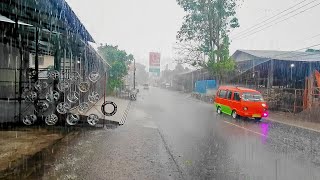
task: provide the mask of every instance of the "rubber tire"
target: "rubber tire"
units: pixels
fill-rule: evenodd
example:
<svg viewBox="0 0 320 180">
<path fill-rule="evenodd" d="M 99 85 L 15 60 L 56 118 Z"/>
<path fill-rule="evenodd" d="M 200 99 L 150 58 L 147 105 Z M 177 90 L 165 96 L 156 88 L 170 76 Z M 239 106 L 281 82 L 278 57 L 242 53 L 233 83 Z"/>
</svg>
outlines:
<svg viewBox="0 0 320 180">
<path fill-rule="evenodd" d="M 104 115 L 109 117 L 115 115 L 117 111 L 117 106 L 114 102 L 110 101 L 106 101 L 106 103 L 105 101 L 103 105 L 102 103 L 101 110 L 101 111 Z M 105 106 L 109 104 L 112 105 L 114 109 L 111 113 L 106 112 L 105 110 Z"/>
<path fill-rule="evenodd" d="M 221 107 L 218 107 L 217 110 L 217 114 L 222 114 Z"/>
<path fill-rule="evenodd" d="M 233 110 L 231 115 L 233 119 L 238 119 L 239 116 L 238 115 L 235 110 Z M 235 115 L 234 116 L 234 114 L 235 114 Z"/>
<path fill-rule="evenodd" d="M 261 122 L 262 118 L 255 118 L 255 122 Z"/>
</svg>

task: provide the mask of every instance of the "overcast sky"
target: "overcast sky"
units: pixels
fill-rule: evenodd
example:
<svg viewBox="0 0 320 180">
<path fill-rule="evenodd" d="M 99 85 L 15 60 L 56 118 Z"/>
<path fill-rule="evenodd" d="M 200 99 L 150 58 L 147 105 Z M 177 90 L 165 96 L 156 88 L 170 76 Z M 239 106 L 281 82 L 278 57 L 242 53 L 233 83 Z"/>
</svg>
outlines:
<svg viewBox="0 0 320 180">
<path fill-rule="evenodd" d="M 274 50 L 294 50 L 320 43 L 320 35 L 314 38 L 313 36 L 320 34 L 320 25 L 319 21 L 320 13 L 320 5 L 315 7 L 289 19 L 277 24 L 274 24 L 306 9 L 316 5 L 320 2 L 312 0 L 306 0 L 306 1 L 293 9 L 287 11 L 279 16 L 280 17 L 296 9 L 301 8 L 284 17 L 283 17 L 272 23 L 270 23 L 271 27 L 253 35 L 240 39 L 234 39 L 231 44 L 231 53 L 238 49 L 251 49 Z M 235 37 L 235 35 L 260 22 L 271 17 L 284 10 L 302 1 L 303 0 L 243 0 L 245 1 L 238 11 L 238 15 L 241 27 L 233 32 L 231 37 Z M 305 5 L 311 2 L 311 4 Z"/>
<path fill-rule="evenodd" d="M 172 47 L 176 41 L 176 34 L 182 23 L 184 12 L 177 4 L 175 0 L 77 0 L 66 0 L 89 31 L 93 36 L 97 43 L 106 43 L 116 45 L 134 55 L 138 61 L 147 64 L 148 60 L 148 53 L 152 51 L 162 52 L 162 66 L 170 62 L 173 55 Z M 299 15 L 271 27 L 249 37 L 237 39 L 233 38 L 231 46 L 231 53 L 238 49 L 294 50 L 320 43 L 320 36 L 312 37 L 320 33 L 320 25 L 319 21 L 320 13 L 320 6 L 316 7 Z M 303 0 L 244 0 L 241 6 L 238 10 L 238 16 L 241 27 L 233 32 L 231 37 L 239 36 L 239 33 L 256 24 Z M 306 8 L 318 3 L 318 1 L 305 7 Z M 306 0 L 305 4 L 314 0 Z M 291 14 L 298 13 L 302 9 Z"/>
<path fill-rule="evenodd" d="M 150 51 L 154 51 L 161 52 L 162 56 L 162 64 L 166 64 L 163 61 L 169 61 L 172 55 L 172 46 L 175 42 L 176 38 L 176 33 L 179 29 L 181 25 L 184 13 L 182 9 L 177 5 L 175 0 L 89 0 L 66 0 L 92 35 L 95 40 L 99 43 L 106 43 L 116 45 L 135 56 L 137 61 L 147 64 L 148 60 L 148 55 Z"/>
</svg>

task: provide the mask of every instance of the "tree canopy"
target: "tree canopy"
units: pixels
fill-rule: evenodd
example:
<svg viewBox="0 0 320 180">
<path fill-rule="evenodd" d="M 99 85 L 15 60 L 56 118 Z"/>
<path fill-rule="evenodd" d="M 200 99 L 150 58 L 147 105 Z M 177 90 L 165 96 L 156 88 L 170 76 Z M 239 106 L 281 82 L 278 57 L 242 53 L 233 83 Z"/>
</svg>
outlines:
<svg viewBox="0 0 320 180">
<path fill-rule="evenodd" d="M 206 68 L 213 74 L 221 76 L 221 74 L 232 70 L 235 68 L 234 63 L 230 57 L 229 52 L 229 47 L 230 43 L 229 36 L 230 30 L 239 27 L 239 24 L 236 15 L 237 0 L 177 0 L 177 2 L 184 10 L 187 13 L 184 18 L 184 21 L 177 35 L 180 44 L 182 44 L 182 48 L 180 47 L 182 54 L 186 54 L 190 57 L 183 58 L 189 63 L 193 65 L 198 65 Z M 187 49 L 183 48 L 183 47 L 187 47 Z M 220 69 L 225 68 L 227 69 Z"/>
<path fill-rule="evenodd" d="M 128 67 L 131 62 L 134 58 L 132 54 L 127 54 L 127 52 L 118 48 L 118 46 L 114 46 L 106 44 L 99 47 L 98 46 L 98 50 L 100 54 L 111 66 L 111 67 L 108 72 L 108 81 L 109 79 L 107 86 L 108 92 L 112 91 L 116 88 L 120 88 L 123 84 L 123 79 L 128 73 Z"/>
<path fill-rule="evenodd" d="M 306 52 L 315 52 L 319 53 L 320 51 L 320 50 L 314 49 L 307 49 Z"/>
<path fill-rule="evenodd" d="M 184 68 L 181 63 L 180 65 L 179 62 L 175 67 L 175 68 L 176 69 L 172 70 L 167 69 L 162 71 L 160 81 L 163 83 L 167 82 L 171 82 L 171 81 L 175 75 L 186 72 L 190 71 L 189 70 L 186 66 L 186 68 Z"/>
</svg>

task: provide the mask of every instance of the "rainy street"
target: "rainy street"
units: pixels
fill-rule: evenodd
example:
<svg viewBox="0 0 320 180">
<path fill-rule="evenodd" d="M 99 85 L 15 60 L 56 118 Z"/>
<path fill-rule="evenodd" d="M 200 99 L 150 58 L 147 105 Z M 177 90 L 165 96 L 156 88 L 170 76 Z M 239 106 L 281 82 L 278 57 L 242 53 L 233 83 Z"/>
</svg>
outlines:
<svg viewBox="0 0 320 180">
<path fill-rule="evenodd" d="M 213 105 L 202 102 L 192 98 L 187 94 L 152 87 L 148 90 L 141 90 L 138 100 L 132 104 L 128 116 L 124 125 L 114 129 L 95 130 L 84 133 L 77 139 L 69 142 L 54 159 L 54 163 L 49 163 L 43 175 L 44 179 L 58 178 L 65 179 L 247 179 L 320 179 L 320 170 L 319 133 L 265 120 L 259 124 L 248 120 L 237 121 L 227 116 L 218 116 L 213 108 Z"/>
<path fill-rule="evenodd" d="M 69 0 L 0 0 L 0 179 L 90 179 L 126 179 L 163 179 L 272 180 L 320 180 L 320 25 L 318 21 L 320 14 L 320 0 L 162 0 L 140 0 L 136 1 L 118 0 L 93 0 L 89 1 Z"/>
</svg>

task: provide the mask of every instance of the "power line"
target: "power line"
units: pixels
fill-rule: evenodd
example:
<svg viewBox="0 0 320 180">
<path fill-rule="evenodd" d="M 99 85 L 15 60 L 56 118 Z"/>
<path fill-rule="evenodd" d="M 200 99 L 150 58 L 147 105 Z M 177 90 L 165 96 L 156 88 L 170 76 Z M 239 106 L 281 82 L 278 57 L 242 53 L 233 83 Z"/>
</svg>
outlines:
<svg viewBox="0 0 320 180">
<path fill-rule="evenodd" d="M 234 36 L 238 36 L 238 35 L 243 33 L 261 24 L 263 24 L 268 21 L 274 18 L 275 17 L 276 17 L 293 8 L 301 4 L 306 1 L 308 0 L 304 0 L 302 1 L 301 1 L 298 3 L 292 6 L 287 9 L 286 9 L 271 17 L 265 20 L 250 27 L 234 35 Z"/>
<path fill-rule="evenodd" d="M 242 39 L 257 33 L 269 28 L 275 25 L 285 21 L 289 19 L 305 12 L 316 7 L 320 5 L 320 3 L 317 4 L 301 11 L 293 15 L 288 17 L 288 18 L 282 20 L 268 26 L 264 27 L 264 28 L 254 32 L 247 35 L 237 37 L 232 40 L 237 40 Z"/>
<path fill-rule="evenodd" d="M 317 34 L 307 39 L 308 40 L 312 39 L 316 37 L 319 37 L 320 35 L 320 34 Z"/>
<path fill-rule="evenodd" d="M 285 17 L 286 16 L 291 14 L 309 5 L 313 3 L 318 0 L 314 0 L 310 2 L 289 12 L 283 15 L 276 19 L 271 18 L 269 18 L 274 20 L 268 22 L 266 21 L 265 21 L 261 23 L 259 23 L 259 25 L 257 25 L 253 28 L 250 29 L 252 30 L 244 31 L 242 33 L 238 33 L 234 38 L 237 38 L 244 35 L 249 33 L 253 31 L 259 29 L 264 27 L 262 26 L 265 26 L 271 23 L 275 22 L 275 21 Z M 286 12 L 285 10 L 284 12 Z"/>
</svg>

